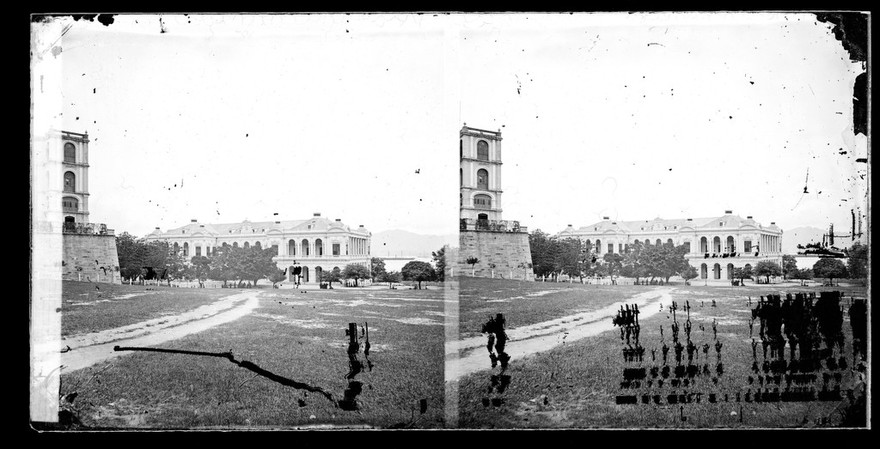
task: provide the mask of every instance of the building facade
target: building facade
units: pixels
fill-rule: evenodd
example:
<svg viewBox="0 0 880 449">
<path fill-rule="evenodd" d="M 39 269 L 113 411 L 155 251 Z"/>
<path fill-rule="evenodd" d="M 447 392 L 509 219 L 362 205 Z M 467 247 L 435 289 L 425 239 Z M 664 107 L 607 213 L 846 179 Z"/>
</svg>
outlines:
<svg viewBox="0 0 880 449">
<path fill-rule="evenodd" d="M 516 221 L 502 220 L 501 153 L 501 131 L 489 131 L 465 126 L 460 131 L 460 226 L 459 235 L 458 270 L 476 277 L 501 277 L 528 280 L 534 280 L 534 275 L 528 238 L 527 228 Z M 479 260 L 471 265 L 467 260 Z"/>
<path fill-rule="evenodd" d="M 315 213 L 311 219 L 302 220 L 251 222 L 247 220 L 239 223 L 219 224 L 201 223 L 194 218 L 189 224 L 163 232 L 159 227 L 145 237 L 146 241 L 166 241 L 182 254 L 187 261 L 196 256 L 211 256 L 218 247 L 227 246 L 247 248 L 253 246 L 263 248 L 275 247 L 278 253 L 273 259 L 280 270 L 287 269 L 288 282 L 292 280 L 294 265 L 301 267 L 302 283 L 317 283 L 325 270 L 342 269 L 349 264 L 360 264 L 370 269 L 370 243 L 371 233 L 361 225 L 356 228 L 351 228 L 339 219 L 331 220 L 321 217 L 321 213 Z"/>
<path fill-rule="evenodd" d="M 728 210 L 721 216 L 708 218 L 660 219 L 637 221 L 616 221 L 604 216 L 602 221 L 576 229 L 570 225 L 556 236 L 563 238 L 571 237 L 590 242 L 598 255 L 603 256 L 607 253 L 626 253 L 631 245 L 638 243 L 685 245 L 688 249 L 687 258 L 690 265 L 697 269 L 699 279 L 717 280 L 733 278 L 733 269 L 748 266 L 753 267 L 760 261 L 772 261 L 782 265 L 782 230 L 772 221 L 769 226 L 762 225 L 749 216 L 744 219 Z"/>
</svg>

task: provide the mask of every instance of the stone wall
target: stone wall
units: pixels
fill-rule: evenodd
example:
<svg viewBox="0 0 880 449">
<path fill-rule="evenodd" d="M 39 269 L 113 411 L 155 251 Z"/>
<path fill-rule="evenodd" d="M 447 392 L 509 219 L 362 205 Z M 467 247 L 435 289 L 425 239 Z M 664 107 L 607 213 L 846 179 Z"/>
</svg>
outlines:
<svg viewBox="0 0 880 449">
<path fill-rule="evenodd" d="M 480 277 L 511 278 L 521 280 L 534 280 L 534 272 L 531 267 L 532 262 L 528 234 L 524 232 L 499 232 L 464 230 L 459 231 L 459 250 L 456 264 L 458 271 L 457 275 L 472 276 Z M 476 257 L 480 261 L 472 267 L 466 260 L 471 257 Z M 528 268 L 523 268 L 520 264 L 524 264 Z"/>
<path fill-rule="evenodd" d="M 62 279 L 67 280 L 121 284 L 121 281 L 115 235 L 106 235 L 69 233 L 66 231 L 63 235 L 63 246 Z"/>
</svg>

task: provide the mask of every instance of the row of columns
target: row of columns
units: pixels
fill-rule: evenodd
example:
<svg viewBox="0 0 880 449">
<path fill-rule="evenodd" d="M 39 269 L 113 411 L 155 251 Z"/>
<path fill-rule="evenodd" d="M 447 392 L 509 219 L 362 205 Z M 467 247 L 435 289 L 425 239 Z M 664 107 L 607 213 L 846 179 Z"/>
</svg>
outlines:
<svg viewBox="0 0 880 449">
<path fill-rule="evenodd" d="M 729 248 L 728 237 L 733 237 L 733 252 L 741 252 L 745 251 L 745 241 L 751 241 L 751 245 L 750 252 L 755 252 L 758 245 L 761 253 L 770 254 L 775 254 L 780 252 L 780 237 L 766 234 L 761 234 L 757 241 L 739 235 L 731 236 L 708 235 L 696 236 L 694 241 L 690 242 L 690 253 L 694 254 L 731 252 L 731 248 Z M 602 254 L 607 253 L 607 243 L 614 243 L 614 253 L 622 253 L 621 245 L 633 244 L 637 240 L 642 243 L 649 242 L 653 245 L 656 245 L 657 238 L 649 238 L 642 239 L 635 239 L 631 242 L 622 242 L 618 239 L 603 242 L 601 239 L 586 239 L 586 241 L 591 242 L 597 253 Z M 686 243 L 686 241 L 676 241 L 680 239 L 674 238 L 672 243 L 676 245 Z M 668 243 L 669 237 L 659 239 L 662 245 Z M 702 239 L 706 238 L 706 248 L 702 248 Z M 719 240 L 719 244 L 716 248 L 714 240 L 717 236 Z"/>
</svg>

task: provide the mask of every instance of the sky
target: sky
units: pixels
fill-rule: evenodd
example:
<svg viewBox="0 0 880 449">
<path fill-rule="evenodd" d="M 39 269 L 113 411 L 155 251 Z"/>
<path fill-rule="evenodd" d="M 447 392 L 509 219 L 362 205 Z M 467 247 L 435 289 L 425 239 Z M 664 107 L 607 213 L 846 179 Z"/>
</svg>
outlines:
<svg viewBox="0 0 880 449">
<path fill-rule="evenodd" d="M 455 234 L 457 227 L 457 131 L 464 125 L 502 131 L 504 217 L 550 233 L 594 223 L 604 216 L 622 220 L 719 216 L 726 210 L 786 229 L 802 226 L 849 228 L 851 207 L 865 203 L 865 165 L 854 160 L 867 154 L 865 138 L 852 133 L 852 86 L 864 63 L 853 62 L 827 25 L 808 14 L 776 13 L 595 14 L 201 15 L 116 15 L 111 25 L 59 17 L 72 27 L 60 38 L 63 96 L 63 130 L 90 133 L 90 220 L 136 235 L 183 225 L 195 218 L 203 222 L 228 222 L 310 218 L 314 212 L 377 232 L 395 228 L 423 234 Z"/>
<path fill-rule="evenodd" d="M 861 203 L 865 215 L 867 180 L 860 180 L 868 165 L 854 160 L 867 155 L 866 138 L 852 135 L 852 89 L 856 77 L 865 67 L 852 61 L 827 24 L 808 14 L 707 14 L 506 15 L 476 19 L 465 29 L 461 51 L 461 120 L 474 127 L 502 131 L 503 178 L 503 217 L 554 234 L 570 224 L 580 228 L 607 217 L 620 220 L 721 216 L 728 209 L 743 217 L 750 215 L 765 226 L 775 221 L 783 230 L 803 226 L 850 231 L 852 204 Z"/>
</svg>

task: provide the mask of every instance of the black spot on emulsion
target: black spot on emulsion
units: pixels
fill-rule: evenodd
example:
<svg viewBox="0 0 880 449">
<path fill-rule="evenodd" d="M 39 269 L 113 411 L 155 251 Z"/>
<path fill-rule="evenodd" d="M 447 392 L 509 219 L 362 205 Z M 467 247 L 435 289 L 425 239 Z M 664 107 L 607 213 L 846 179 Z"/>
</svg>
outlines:
<svg viewBox="0 0 880 449">
<path fill-rule="evenodd" d="M 100 14 L 97 16 L 97 20 L 105 26 L 108 26 L 115 22 L 114 15 L 112 14 Z"/>
</svg>

